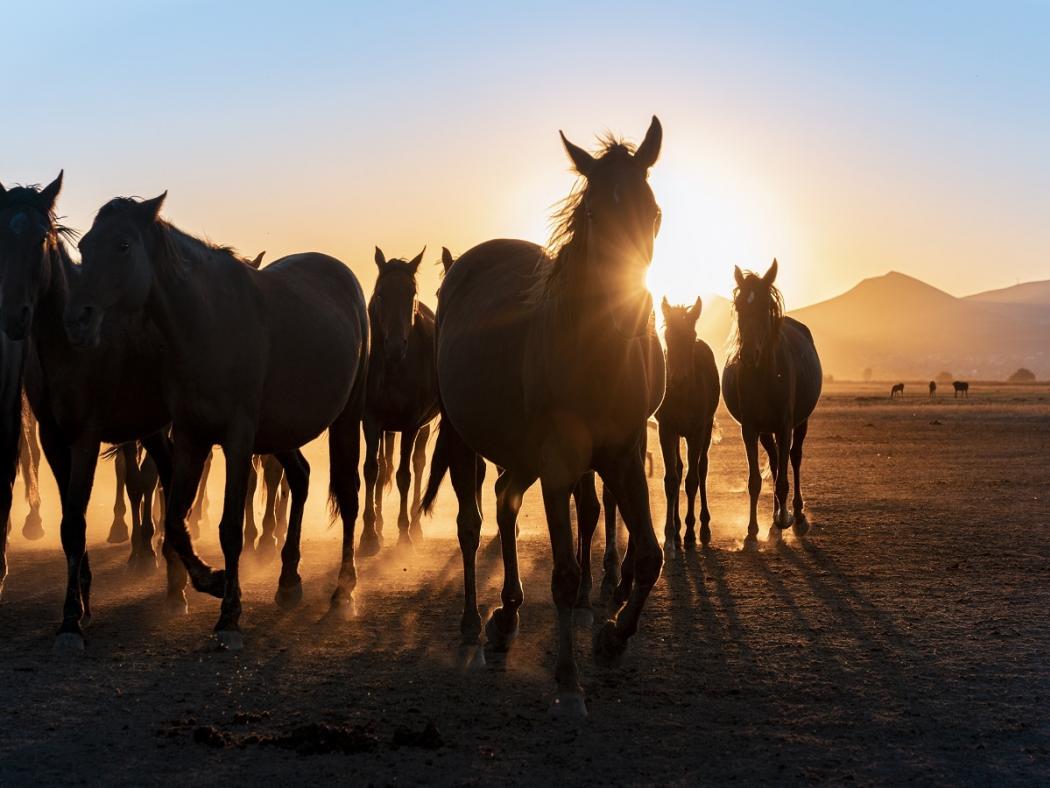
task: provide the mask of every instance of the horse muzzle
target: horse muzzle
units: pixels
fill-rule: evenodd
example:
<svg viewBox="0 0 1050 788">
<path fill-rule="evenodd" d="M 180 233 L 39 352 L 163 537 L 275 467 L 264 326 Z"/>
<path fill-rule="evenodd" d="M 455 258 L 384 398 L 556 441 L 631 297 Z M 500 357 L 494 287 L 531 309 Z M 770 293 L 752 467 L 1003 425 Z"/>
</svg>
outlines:
<svg viewBox="0 0 1050 788">
<path fill-rule="evenodd" d="M 78 347 L 90 348 L 98 346 L 100 339 L 102 316 L 102 311 L 96 307 L 89 305 L 67 308 L 64 318 L 64 323 L 67 336 L 72 344 Z"/>
</svg>

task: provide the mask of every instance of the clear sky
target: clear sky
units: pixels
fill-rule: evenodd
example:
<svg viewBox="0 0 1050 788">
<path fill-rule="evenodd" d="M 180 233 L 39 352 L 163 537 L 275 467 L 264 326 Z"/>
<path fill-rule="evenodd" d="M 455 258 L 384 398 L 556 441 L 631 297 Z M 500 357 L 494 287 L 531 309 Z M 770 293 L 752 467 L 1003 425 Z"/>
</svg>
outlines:
<svg viewBox="0 0 1050 788">
<path fill-rule="evenodd" d="M 349 262 L 371 289 L 373 244 L 392 256 L 412 256 L 425 245 L 434 263 L 444 243 L 456 254 L 485 239 L 504 236 L 545 240 L 549 209 L 573 184 L 556 131 L 586 146 L 606 128 L 638 141 L 655 112 L 665 127 L 664 153 L 651 178 L 665 215 L 650 283 L 676 300 L 730 289 L 732 264 L 762 268 L 777 255 L 789 307 L 835 295 L 864 277 L 899 269 L 958 295 L 1050 275 L 1050 2 L 969 4 L 964 2 L 567 3 L 136 2 L 5 3 L 0 38 L 0 182 L 45 182 L 65 167 L 67 184 L 59 208 L 73 226 L 86 230 L 98 206 L 115 195 L 152 196 L 168 188 L 167 217 L 184 229 L 270 257 L 309 249 L 329 252 Z M 423 286 L 431 294 L 438 280 L 432 267 Z"/>
</svg>

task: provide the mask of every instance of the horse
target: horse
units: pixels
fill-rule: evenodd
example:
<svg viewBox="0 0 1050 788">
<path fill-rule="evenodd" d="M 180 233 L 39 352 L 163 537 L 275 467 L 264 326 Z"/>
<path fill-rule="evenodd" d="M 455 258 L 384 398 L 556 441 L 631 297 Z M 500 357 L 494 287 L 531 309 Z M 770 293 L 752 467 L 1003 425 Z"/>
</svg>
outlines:
<svg viewBox="0 0 1050 788">
<path fill-rule="evenodd" d="M 928 385 L 929 393 L 929 398 L 933 400 L 936 396 L 937 385 L 935 381 L 931 380 Z"/>
<path fill-rule="evenodd" d="M 902 400 L 904 397 L 904 383 L 896 383 L 891 388 L 891 399 L 894 399 L 898 394 Z"/>
<path fill-rule="evenodd" d="M 162 398 L 172 414 L 173 468 L 165 515 L 165 542 L 182 560 L 181 571 L 168 572 L 168 597 L 181 598 L 188 574 L 194 589 L 223 599 L 215 632 L 221 648 L 242 649 L 239 562 L 243 544 L 244 507 L 252 454 L 275 454 L 283 466 L 290 487 L 291 505 L 276 602 L 288 608 L 302 600 L 302 583 L 298 571 L 302 520 L 310 469 L 299 448 L 329 428 L 330 504 L 343 523 L 342 561 L 331 603 L 333 613 L 352 614 L 356 571 L 354 564 L 354 525 L 358 512 L 360 428 L 363 413 L 369 334 L 364 295 L 355 274 L 339 260 L 317 252 L 286 256 L 260 271 L 245 265 L 230 248 L 209 244 L 185 233 L 158 216 L 167 193 L 150 200 L 115 198 L 104 205 L 80 243 L 83 273 L 65 313 L 65 330 L 76 345 L 91 347 L 98 342 L 105 315 L 142 312 L 156 324 L 166 346 Z M 226 569 L 214 570 L 195 553 L 185 520 L 198 487 L 205 458 L 217 443 L 226 457 L 225 497 L 218 531 Z"/>
<path fill-rule="evenodd" d="M 132 526 L 130 535 L 132 547 L 129 563 L 134 564 L 139 556 L 152 549 L 152 541 L 155 530 L 153 519 L 153 495 L 160 479 L 157 465 L 149 454 L 142 452 L 140 441 L 128 441 L 103 452 L 103 458 L 113 458 L 116 481 L 114 509 L 114 519 L 107 539 L 108 543 L 122 543 L 128 541 L 129 535 L 125 517 L 127 509 L 125 502 L 125 491 L 131 506 Z M 148 537 L 150 545 L 144 546 L 142 541 Z"/>
<path fill-rule="evenodd" d="M 501 606 L 485 626 L 490 646 L 505 649 L 516 633 L 523 596 L 517 565 L 515 525 L 523 494 L 538 479 L 541 484 L 554 561 L 551 586 L 558 615 L 557 695 L 551 711 L 579 717 L 587 712 L 573 649 L 573 611 L 582 575 L 574 550 L 568 500 L 588 470 L 597 470 L 615 495 L 631 535 L 616 598 L 624 607 L 594 634 L 594 656 L 601 665 L 617 663 L 636 629 L 646 600 L 661 571 L 663 556 L 652 525 L 643 457 L 647 420 L 653 410 L 651 390 L 664 388 L 664 359 L 651 348 L 652 299 L 644 284 L 660 219 L 660 211 L 646 178 L 659 153 L 663 131 L 656 117 L 638 148 L 607 138 L 596 157 L 560 137 L 581 182 L 561 211 L 549 251 L 521 240 L 491 240 L 466 251 L 448 270 L 440 289 L 437 313 L 437 363 L 446 461 L 438 463 L 436 446 L 423 508 L 430 509 L 447 466 L 459 501 L 458 532 L 463 554 L 466 598 L 461 630 L 465 640 L 480 637 L 481 621 L 476 602 L 475 563 L 481 519 L 475 499 L 477 454 L 504 469 L 498 484 L 497 514 L 505 572 Z"/>
<path fill-rule="evenodd" d="M 81 270 L 69 257 L 65 242 L 76 236 L 57 222 L 54 207 L 64 179 L 62 173 L 46 188 L 20 187 L 0 192 L 0 309 L 3 315 L 3 331 L 8 340 L 29 340 L 24 369 L 25 392 L 38 423 L 42 450 L 54 474 L 62 503 L 61 539 L 67 562 L 67 587 L 62 620 L 54 644 L 55 651 L 81 651 L 85 647 L 82 626 L 90 621 L 91 570 L 86 545 L 86 510 L 102 443 L 118 444 L 139 438 L 154 458 L 163 482 L 171 466 L 163 428 L 171 419 L 161 395 L 161 338 L 154 325 L 139 312 L 120 315 L 98 326 L 97 341 L 92 349 L 73 347 L 64 330 L 62 316 Z M 156 567 L 151 534 L 144 534 L 131 565 L 136 571 Z"/>
<path fill-rule="evenodd" d="M 41 457 L 41 450 L 37 432 L 37 423 L 27 399 L 22 393 L 21 439 L 19 451 L 19 463 L 18 470 L 22 477 L 24 489 L 24 496 L 28 509 L 22 528 L 23 537 L 32 541 L 41 539 L 44 535 L 40 511 L 41 503 L 39 488 L 39 469 Z"/>
<path fill-rule="evenodd" d="M 952 385 L 954 390 L 954 398 L 958 398 L 961 393 L 964 398 L 968 398 L 969 383 L 964 381 L 954 381 Z"/>
<path fill-rule="evenodd" d="M 793 523 L 787 512 L 788 475 L 787 470 L 789 455 L 794 474 L 793 522 L 799 536 L 809 531 L 800 486 L 800 471 L 809 418 L 819 399 L 822 386 L 822 369 L 812 334 L 805 324 L 784 315 L 781 295 L 774 284 L 779 264 L 775 260 L 763 276 L 735 268 L 734 308 L 737 318 L 736 349 L 723 370 L 723 395 L 730 414 L 740 424 L 749 467 L 750 514 L 747 541 L 754 544 L 758 534 L 757 507 L 762 481 L 758 460 L 758 444 L 760 437 L 770 457 L 775 489 L 773 537 Z"/>
<path fill-rule="evenodd" d="M 438 387 L 434 353 L 434 312 L 419 300 L 416 276 L 426 249 L 410 260 L 387 259 L 380 248 L 376 246 L 374 258 L 378 272 L 373 294 L 368 304 L 371 338 L 367 392 L 363 426 L 365 441 L 365 494 L 360 552 L 365 556 L 377 554 L 381 546 L 383 485 L 378 483 L 380 458 L 384 466 L 384 476 L 389 479 L 393 458 L 381 457 L 381 438 L 390 452 L 393 448 L 393 433 L 400 432 L 400 461 L 395 475 L 401 502 L 398 518 L 399 546 L 409 546 L 422 535 L 419 523 L 420 481 L 425 465 L 425 452 L 430 423 L 438 414 Z M 413 472 L 417 481 L 411 509 L 407 503 Z"/>
<path fill-rule="evenodd" d="M 664 465 L 664 485 L 667 505 L 664 552 L 676 552 L 682 549 L 679 491 L 682 476 L 681 439 L 686 440 L 688 469 L 685 478 L 687 504 L 685 542 L 686 547 L 694 547 L 696 543 L 694 502 L 698 487 L 701 499 L 700 522 L 700 539 L 703 544 L 710 544 L 711 536 L 707 491 L 708 455 L 720 393 L 719 377 L 712 349 L 696 335 L 696 323 L 702 311 L 702 301 L 698 298 L 692 306 L 671 306 L 665 297 L 661 304 L 665 325 L 665 339 L 667 350 L 667 385 L 663 401 L 656 413 Z"/>
</svg>

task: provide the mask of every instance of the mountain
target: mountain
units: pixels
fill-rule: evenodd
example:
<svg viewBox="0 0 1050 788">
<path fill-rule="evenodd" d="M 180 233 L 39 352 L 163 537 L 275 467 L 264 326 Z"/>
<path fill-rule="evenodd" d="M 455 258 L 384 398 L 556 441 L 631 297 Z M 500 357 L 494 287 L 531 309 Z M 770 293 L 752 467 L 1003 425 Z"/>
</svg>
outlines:
<svg viewBox="0 0 1050 788">
<path fill-rule="evenodd" d="M 841 296 L 788 313 L 811 327 L 826 372 L 840 378 L 858 379 L 868 367 L 875 378 L 928 379 L 945 370 L 962 379 L 1004 379 L 1022 365 L 1034 371 L 1039 379 L 1050 378 L 1050 282 L 1035 282 L 960 299 L 909 276 L 892 271 L 883 276 L 866 279 Z"/>
</svg>

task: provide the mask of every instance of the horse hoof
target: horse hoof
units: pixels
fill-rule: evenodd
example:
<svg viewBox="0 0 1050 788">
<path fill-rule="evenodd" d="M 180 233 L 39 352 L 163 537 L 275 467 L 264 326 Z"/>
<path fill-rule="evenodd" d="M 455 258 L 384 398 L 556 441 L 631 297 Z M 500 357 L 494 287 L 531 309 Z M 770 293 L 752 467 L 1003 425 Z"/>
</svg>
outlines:
<svg viewBox="0 0 1050 788">
<path fill-rule="evenodd" d="M 120 523 L 114 523 L 111 528 L 106 541 L 111 544 L 116 544 L 123 543 L 129 540 L 129 533 L 126 524 Z"/>
<path fill-rule="evenodd" d="M 794 527 L 795 534 L 798 536 L 803 536 L 810 530 L 810 523 L 804 514 L 795 518 Z"/>
<path fill-rule="evenodd" d="M 519 629 L 517 613 L 514 614 L 513 626 L 506 631 L 500 621 L 499 610 L 493 612 L 485 626 L 486 640 L 490 648 L 495 651 L 507 651 L 518 635 Z"/>
<path fill-rule="evenodd" d="M 709 526 L 705 524 L 706 525 L 702 525 L 700 532 L 700 541 L 703 546 L 709 545 L 712 539 L 712 535 L 711 530 Z"/>
<path fill-rule="evenodd" d="M 362 557 L 371 557 L 376 555 L 380 552 L 381 546 L 380 540 L 375 536 L 362 535 L 357 553 Z"/>
<path fill-rule="evenodd" d="M 127 570 L 130 574 L 138 576 L 143 576 L 151 574 L 157 570 L 157 562 L 155 554 L 133 554 L 129 559 L 127 566 Z"/>
<path fill-rule="evenodd" d="M 303 595 L 302 583 L 301 581 L 291 585 L 279 585 L 275 595 L 275 601 L 277 605 L 283 609 L 291 609 L 297 606 L 301 602 Z"/>
<path fill-rule="evenodd" d="M 170 616 L 182 616 L 188 614 L 188 606 L 186 597 L 184 593 L 180 591 L 177 595 L 169 595 L 165 597 L 164 607 L 165 613 Z"/>
<path fill-rule="evenodd" d="M 90 626 L 93 619 L 91 614 L 86 612 L 82 615 L 80 623 L 81 628 L 85 629 Z"/>
<path fill-rule="evenodd" d="M 459 647 L 459 651 L 457 657 L 457 663 L 462 670 L 468 671 L 481 669 L 487 666 L 483 648 L 480 645 L 476 644 L 463 644 Z"/>
<path fill-rule="evenodd" d="M 549 707 L 549 715 L 555 718 L 567 720 L 581 720 L 587 718 L 587 710 L 585 700 L 582 692 L 559 692 Z"/>
<path fill-rule="evenodd" d="M 325 617 L 327 619 L 332 619 L 340 621 L 349 621 L 357 617 L 357 609 L 356 602 L 353 597 L 348 597 L 339 599 L 333 599 L 328 612 Z"/>
<path fill-rule="evenodd" d="M 597 665 L 606 668 L 616 668 L 621 664 L 626 647 L 626 642 L 618 635 L 615 621 L 609 620 L 595 633 L 593 644 L 594 659 Z"/>
<path fill-rule="evenodd" d="M 423 539 L 423 534 L 420 523 L 411 523 L 409 530 L 409 535 L 413 542 L 419 541 Z"/>
<path fill-rule="evenodd" d="M 265 564 L 271 563 L 275 558 L 277 554 L 276 545 L 274 541 L 263 538 L 261 538 L 256 546 L 254 554 L 254 558 L 257 562 Z"/>
<path fill-rule="evenodd" d="M 770 527 L 766 541 L 769 543 L 778 543 L 782 541 L 782 530 L 776 525 Z"/>
<path fill-rule="evenodd" d="M 237 630 L 217 630 L 215 634 L 220 650 L 237 651 L 242 650 L 244 645 L 242 633 Z"/>
<path fill-rule="evenodd" d="M 591 627 L 594 625 L 595 617 L 592 609 L 585 607 L 578 607 L 573 610 L 574 623 L 579 626 L 584 627 Z"/>
<path fill-rule="evenodd" d="M 43 527 L 39 519 L 27 520 L 24 524 L 22 530 L 22 534 L 24 538 L 30 541 L 36 541 L 42 539 L 45 535 Z"/>
<path fill-rule="evenodd" d="M 73 632 L 61 632 L 56 637 L 53 646 L 53 653 L 57 655 L 75 654 L 84 652 L 85 648 L 85 641 L 83 635 Z"/>
</svg>

